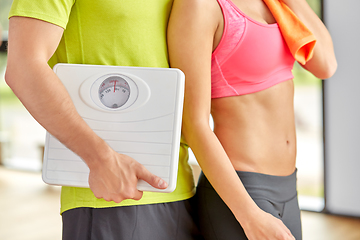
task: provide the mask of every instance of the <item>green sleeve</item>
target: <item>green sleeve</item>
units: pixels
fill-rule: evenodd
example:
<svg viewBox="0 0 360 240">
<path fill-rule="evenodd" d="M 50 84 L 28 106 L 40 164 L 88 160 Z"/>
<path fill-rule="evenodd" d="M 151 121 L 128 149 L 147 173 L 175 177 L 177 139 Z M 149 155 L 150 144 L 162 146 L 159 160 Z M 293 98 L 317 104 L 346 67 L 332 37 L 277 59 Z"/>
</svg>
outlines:
<svg viewBox="0 0 360 240">
<path fill-rule="evenodd" d="M 67 25 L 69 17 L 72 7 L 76 0 L 18 0 L 14 0 L 9 14 L 9 18 L 14 16 L 18 16 L 34 18 L 48 22 L 59 26 L 65 29 Z"/>
</svg>

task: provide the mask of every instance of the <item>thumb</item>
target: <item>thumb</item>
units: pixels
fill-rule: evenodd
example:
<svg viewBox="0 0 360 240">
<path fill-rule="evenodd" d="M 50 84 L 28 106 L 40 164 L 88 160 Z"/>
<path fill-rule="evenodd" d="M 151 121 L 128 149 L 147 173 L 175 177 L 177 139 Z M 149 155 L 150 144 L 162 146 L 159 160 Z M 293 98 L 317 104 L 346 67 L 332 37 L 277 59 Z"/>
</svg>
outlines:
<svg viewBox="0 0 360 240">
<path fill-rule="evenodd" d="M 168 185 L 164 180 L 148 171 L 145 167 L 141 165 L 142 166 L 139 170 L 138 175 L 137 173 L 138 179 L 141 179 L 148 183 L 155 188 L 161 189 L 165 189 L 169 186 Z"/>
</svg>

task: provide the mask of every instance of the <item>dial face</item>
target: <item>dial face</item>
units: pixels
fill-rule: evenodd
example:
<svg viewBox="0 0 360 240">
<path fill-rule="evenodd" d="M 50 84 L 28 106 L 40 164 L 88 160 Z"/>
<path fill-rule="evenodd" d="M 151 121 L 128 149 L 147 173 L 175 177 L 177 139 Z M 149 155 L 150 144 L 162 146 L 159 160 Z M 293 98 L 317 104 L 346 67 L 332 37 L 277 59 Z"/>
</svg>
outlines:
<svg viewBox="0 0 360 240">
<path fill-rule="evenodd" d="M 122 106 L 128 101 L 130 94 L 130 88 L 128 83 L 126 80 L 119 76 L 111 76 L 107 78 L 101 83 L 101 84 L 98 92 L 100 101 L 107 107 L 112 109 L 116 109 L 121 107 Z"/>
</svg>

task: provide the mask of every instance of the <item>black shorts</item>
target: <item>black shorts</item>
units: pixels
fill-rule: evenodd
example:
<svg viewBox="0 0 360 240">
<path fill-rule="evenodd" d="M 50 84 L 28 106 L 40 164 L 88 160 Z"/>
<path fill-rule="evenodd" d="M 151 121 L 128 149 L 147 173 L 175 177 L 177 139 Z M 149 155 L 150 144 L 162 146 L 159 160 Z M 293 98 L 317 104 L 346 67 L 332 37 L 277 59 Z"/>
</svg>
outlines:
<svg viewBox="0 0 360 240">
<path fill-rule="evenodd" d="M 134 206 L 129 206 L 106 208 L 77 208 L 66 211 L 62 214 L 63 222 L 63 240 L 202 240 L 202 239 L 192 217 L 192 210 L 189 200 L 175 202 Z"/>
<path fill-rule="evenodd" d="M 302 240 L 300 213 L 298 203 L 296 185 L 296 170 L 291 176 L 275 176 L 257 173 L 236 171 L 249 194 L 257 205 L 263 210 L 282 220 L 284 224 L 288 227 L 297 240 Z M 247 238 L 241 226 L 227 206 L 218 195 L 204 175 L 201 172 L 194 203 L 194 209 L 197 209 L 197 220 L 199 224 L 199 228 L 201 232 L 206 240 L 246 240 Z"/>
</svg>

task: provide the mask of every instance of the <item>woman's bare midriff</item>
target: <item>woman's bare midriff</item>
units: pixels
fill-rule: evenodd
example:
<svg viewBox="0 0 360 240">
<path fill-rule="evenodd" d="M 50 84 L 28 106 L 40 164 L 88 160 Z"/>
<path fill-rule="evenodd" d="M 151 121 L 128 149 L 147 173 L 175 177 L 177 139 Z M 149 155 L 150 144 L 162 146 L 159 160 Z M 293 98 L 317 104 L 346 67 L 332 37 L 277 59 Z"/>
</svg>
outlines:
<svg viewBox="0 0 360 240">
<path fill-rule="evenodd" d="M 211 113 L 214 121 L 214 131 L 227 153 L 235 169 L 241 171 L 248 171 L 280 176 L 286 176 L 291 174 L 295 171 L 296 153 L 296 138 L 293 103 L 294 91 L 293 80 L 288 80 L 265 90 L 255 93 L 245 95 L 212 99 Z"/>
</svg>

